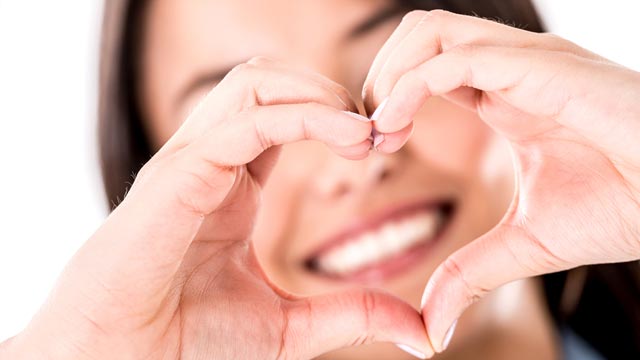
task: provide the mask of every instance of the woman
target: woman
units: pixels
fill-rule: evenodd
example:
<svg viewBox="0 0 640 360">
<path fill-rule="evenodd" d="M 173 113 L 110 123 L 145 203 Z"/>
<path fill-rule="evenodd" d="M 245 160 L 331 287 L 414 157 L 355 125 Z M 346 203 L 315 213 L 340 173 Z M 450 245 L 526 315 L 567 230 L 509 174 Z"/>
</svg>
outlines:
<svg viewBox="0 0 640 360">
<path fill-rule="evenodd" d="M 132 173 L 138 174 L 126 197 L 70 263 L 46 305 L 25 331 L 4 346 L 7 353 L 67 358 L 115 357 L 128 358 L 311 358 L 335 349 L 326 358 L 401 358 L 408 355 L 385 341 L 415 356 L 494 358 L 558 358 L 562 352 L 539 279 L 529 279 L 502 287 L 474 305 L 455 323 L 462 310 L 487 292 L 509 281 L 592 263 L 638 260 L 640 236 L 633 220 L 640 216 L 637 146 L 629 134 L 639 129 L 636 96 L 640 94 L 640 76 L 560 39 L 516 29 L 485 20 L 439 12 L 406 12 L 414 8 L 436 8 L 500 19 L 541 32 L 531 5 L 523 1 L 487 1 L 480 6 L 470 1 L 430 2 L 352 1 L 190 2 L 159 0 L 147 2 L 107 2 L 107 35 L 105 57 L 101 131 L 105 182 L 110 200 L 120 202 Z M 509 147 L 514 148 L 515 172 Z"/>
</svg>

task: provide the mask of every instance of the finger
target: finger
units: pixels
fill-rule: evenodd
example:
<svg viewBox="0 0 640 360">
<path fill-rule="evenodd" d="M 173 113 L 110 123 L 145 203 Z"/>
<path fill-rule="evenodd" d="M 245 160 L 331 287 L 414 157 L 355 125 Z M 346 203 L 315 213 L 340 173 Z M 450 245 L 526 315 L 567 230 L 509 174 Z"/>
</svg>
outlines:
<svg viewBox="0 0 640 360">
<path fill-rule="evenodd" d="M 313 103 L 289 104 L 253 107 L 236 115 L 233 126 L 222 126 L 211 130 L 188 146 L 189 157 L 195 156 L 204 158 L 208 161 L 222 166 L 235 166 L 249 163 L 266 150 L 274 146 L 305 140 L 314 140 L 322 142 L 334 149 L 349 148 L 362 143 L 367 140 L 371 132 L 371 122 L 366 118 L 357 114 L 341 111 L 329 106 Z"/>
<path fill-rule="evenodd" d="M 411 32 L 424 15 L 423 13 L 416 11 L 412 11 L 404 16 L 400 24 L 388 39 L 378 53 L 371 66 L 363 87 L 362 96 L 367 114 L 372 114 L 375 109 L 372 95 L 373 93 L 373 83 L 377 78 L 380 71 L 390 55 L 392 54 L 395 48 L 406 35 Z"/>
<path fill-rule="evenodd" d="M 563 270 L 569 267 L 567 263 L 554 256 L 543 244 L 520 227 L 502 225 L 465 246 L 453 254 L 438 267 L 429 280 L 422 299 L 422 312 L 427 332 L 435 351 L 440 352 L 446 348 L 453 334 L 457 320 L 465 309 L 491 291 L 511 281 L 555 271 Z"/>
<path fill-rule="evenodd" d="M 150 161 L 139 174 L 129 194 L 98 231 L 77 254 L 72 266 L 78 269 L 90 269 L 74 272 L 84 279 L 75 282 L 103 294 L 106 287 L 112 293 L 123 293 L 130 302 L 148 302 L 148 306 L 153 306 L 153 300 L 162 300 L 162 294 L 171 289 L 171 282 L 206 216 L 216 210 L 236 187 L 252 185 L 237 181 L 245 167 L 236 165 L 247 164 L 271 147 L 301 140 L 315 140 L 324 142 L 336 148 L 347 148 L 367 140 L 371 131 L 371 123 L 355 119 L 354 114 L 348 114 L 326 105 L 310 103 L 254 107 L 240 114 L 235 125 L 211 130 L 187 146 L 172 154 Z M 269 170 L 269 160 L 259 169 L 258 164 L 250 169 L 264 178 Z"/>
<path fill-rule="evenodd" d="M 477 111 L 477 106 L 480 96 L 482 96 L 482 92 L 476 89 L 468 87 L 461 87 L 450 92 L 446 94 L 442 95 L 443 98 L 452 103 L 469 111 L 473 112 Z"/>
<path fill-rule="evenodd" d="M 412 349 L 414 353 L 420 353 L 422 358 L 430 357 L 433 353 L 426 335 L 423 323 L 419 313 L 405 302 L 391 295 L 376 291 L 364 289 L 345 293 L 290 301 L 284 309 L 288 324 L 284 337 L 284 348 L 290 358 L 313 358 L 330 351 L 342 348 L 380 342 L 390 342 Z"/>
<path fill-rule="evenodd" d="M 565 94 L 558 94 L 558 90 L 554 87 L 560 79 L 557 75 L 577 64 L 574 56 L 538 50 L 464 45 L 454 48 L 424 63 L 407 73 L 396 83 L 386 104 L 376 122 L 376 129 L 382 132 L 394 132 L 405 127 L 411 122 L 413 117 L 429 97 L 446 95 L 453 92 L 457 101 L 469 101 L 465 106 L 481 112 L 487 101 L 493 101 L 492 97 L 485 94 L 492 94 L 520 111 L 530 114 L 552 118 L 561 111 L 569 99 Z M 541 123 L 520 121 L 515 127 L 513 123 L 495 121 L 489 118 L 484 119 L 504 134 L 518 136 L 538 130 Z M 458 90 L 465 87 L 479 90 L 486 93 L 480 96 L 468 90 Z M 562 84 L 566 88 L 570 84 Z M 537 101 L 531 101 L 534 96 Z"/>
<path fill-rule="evenodd" d="M 599 56 L 587 51 L 568 41 L 551 34 L 541 34 L 527 31 L 486 19 L 456 14 L 440 10 L 428 11 L 416 11 L 422 15 L 420 20 L 411 31 L 406 33 L 386 59 L 378 74 L 375 78 L 374 91 L 371 101 L 377 104 L 386 98 L 400 77 L 407 72 L 435 56 L 452 48 L 463 45 L 527 48 L 554 51 L 561 51 L 592 59 L 605 60 Z"/>
<path fill-rule="evenodd" d="M 206 96 L 176 133 L 172 137 L 159 152 L 159 154 L 170 153 L 186 145 L 206 132 L 214 126 L 233 118 L 238 113 L 255 106 L 264 106 L 284 104 L 294 104 L 315 103 L 322 104 L 346 111 L 357 112 L 357 106 L 348 91 L 343 87 L 320 75 L 288 69 L 285 65 L 262 58 L 257 58 L 247 63 L 238 65 Z"/>
<path fill-rule="evenodd" d="M 247 165 L 249 171 L 257 180 L 260 185 L 264 186 L 269 175 L 276 163 L 282 146 L 274 146 L 264 152 L 257 158 Z M 367 157 L 369 154 L 372 144 L 371 140 L 367 139 L 358 144 L 344 147 L 333 146 L 329 146 L 330 149 L 340 156 L 352 160 L 361 160 Z"/>
<path fill-rule="evenodd" d="M 203 216 L 209 215 L 218 209 L 223 199 L 214 195 L 222 192 L 229 193 L 228 183 L 220 179 L 235 179 L 235 169 L 244 164 L 250 164 L 247 169 L 258 176 L 258 180 L 262 185 L 275 162 L 275 154 L 267 151 L 277 146 L 304 140 L 315 140 L 326 144 L 338 153 L 357 158 L 365 157 L 369 151 L 371 144 L 368 139 L 371 131 L 371 124 L 368 119 L 353 113 L 347 113 L 322 104 L 308 103 L 252 107 L 235 116 L 232 126 L 223 126 L 210 130 L 181 150 L 162 167 L 155 176 L 157 189 L 149 190 L 158 193 L 162 187 L 167 204 L 161 208 L 172 209 L 172 214 L 163 214 L 174 218 L 178 212 L 185 212 L 186 216 L 198 215 Z M 175 261 L 179 260 L 180 253 L 166 255 Z M 172 240 L 159 237 L 164 241 Z M 158 196 L 150 194 L 144 196 Z"/>
<path fill-rule="evenodd" d="M 253 176 L 261 186 L 264 186 L 272 170 L 276 164 L 279 158 L 281 152 L 282 146 L 274 146 L 266 150 L 261 154 L 253 161 L 247 165 L 247 169 Z"/>
<path fill-rule="evenodd" d="M 368 156 L 372 147 L 372 143 L 371 139 L 367 138 L 367 139 L 358 144 L 350 146 L 345 147 L 341 147 L 329 146 L 330 149 L 340 156 L 350 160 L 362 160 Z"/>
<path fill-rule="evenodd" d="M 344 105 L 348 111 L 357 112 L 357 106 L 350 92 L 345 87 L 338 83 L 319 73 L 302 68 L 295 68 L 290 64 L 263 56 L 260 56 L 252 58 L 248 63 L 257 67 L 261 67 L 280 71 L 298 76 L 302 79 L 308 79 L 315 82 L 334 94 Z"/>
<path fill-rule="evenodd" d="M 382 138 L 381 142 L 376 145 L 374 144 L 376 150 L 385 153 L 392 153 L 396 152 L 402 148 L 406 143 L 411 136 L 413 132 L 414 126 L 412 122 L 404 128 L 397 132 L 393 133 L 389 133 L 381 134 Z"/>
</svg>

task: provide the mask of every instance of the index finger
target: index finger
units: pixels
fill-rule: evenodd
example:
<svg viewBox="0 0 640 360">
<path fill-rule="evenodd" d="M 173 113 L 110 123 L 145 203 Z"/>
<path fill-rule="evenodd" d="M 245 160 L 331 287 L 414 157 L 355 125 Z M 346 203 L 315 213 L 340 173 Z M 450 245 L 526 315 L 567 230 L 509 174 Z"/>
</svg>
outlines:
<svg viewBox="0 0 640 360">
<path fill-rule="evenodd" d="M 542 34 L 528 31 L 494 21 L 471 16 L 457 14 L 441 10 L 425 11 L 418 10 L 408 14 L 396 32 L 377 56 L 364 87 L 363 98 L 368 107 L 373 108 L 373 104 L 379 104 L 388 96 L 398 80 L 405 74 L 434 57 L 453 48 L 463 45 L 529 48 L 570 53 L 585 58 L 595 60 L 604 60 L 603 58 L 584 49 L 566 40 L 551 34 Z"/>
<path fill-rule="evenodd" d="M 362 96 L 367 114 L 372 114 L 375 109 L 375 106 L 372 95 L 374 90 L 373 83 L 378 76 L 387 59 L 393 52 L 397 46 L 416 26 L 425 15 L 416 11 L 412 11 L 404 16 L 400 24 L 385 43 L 378 53 L 372 64 L 363 86 Z"/>
</svg>

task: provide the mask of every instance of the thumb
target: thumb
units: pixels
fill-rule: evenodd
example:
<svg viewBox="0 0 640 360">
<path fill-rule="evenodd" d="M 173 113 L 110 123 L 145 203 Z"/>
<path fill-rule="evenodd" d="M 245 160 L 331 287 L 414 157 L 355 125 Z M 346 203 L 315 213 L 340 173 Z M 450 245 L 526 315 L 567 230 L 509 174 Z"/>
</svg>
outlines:
<svg viewBox="0 0 640 360">
<path fill-rule="evenodd" d="M 425 358 L 433 355 L 420 314 L 407 303 L 391 295 L 378 291 L 366 289 L 359 289 L 335 295 L 328 295 L 289 301 L 285 309 L 285 315 L 288 320 L 287 327 L 283 333 L 283 345 L 280 352 L 285 351 L 286 358 L 313 358 L 330 351 L 342 348 L 380 342 L 392 342 L 418 357 Z"/>
<path fill-rule="evenodd" d="M 520 226 L 502 224 L 460 249 L 447 258 L 435 271 L 431 277 L 424 292 L 421 305 L 424 322 L 432 345 L 436 352 L 444 351 L 452 337 L 458 319 L 466 308 L 494 289 L 512 281 L 555 271 L 563 270 L 566 266 L 529 232 Z"/>
</svg>

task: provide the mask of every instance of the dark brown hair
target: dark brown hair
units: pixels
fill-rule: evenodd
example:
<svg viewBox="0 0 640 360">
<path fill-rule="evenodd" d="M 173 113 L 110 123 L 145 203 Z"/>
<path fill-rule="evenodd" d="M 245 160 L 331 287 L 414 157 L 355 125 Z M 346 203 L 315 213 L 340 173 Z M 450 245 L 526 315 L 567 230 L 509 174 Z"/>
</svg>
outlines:
<svg viewBox="0 0 640 360">
<path fill-rule="evenodd" d="M 146 0 L 106 0 L 102 35 L 98 106 L 99 114 L 99 149 L 104 186 L 110 206 L 115 207 L 124 197 L 136 173 L 153 154 L 149 139 L 145 133 L 137 96 L 138 90 L 138 63 Z M 564 272 L 543 277 L 548 305 L 551 313 L 559 326 L 570 327 L 604 355 L 608 358 L 640 358 L 640 265 L 635 262 L 626 264 L 591 266 L 569 272 Z M 530 0 L 405 0 L 397 2 L 408 10 L 417 9 L 431 10 L 439 8 L 462 14 L 484 17 L 536 32 L 542 32 L 544 27 Z"/>
</svg>

